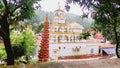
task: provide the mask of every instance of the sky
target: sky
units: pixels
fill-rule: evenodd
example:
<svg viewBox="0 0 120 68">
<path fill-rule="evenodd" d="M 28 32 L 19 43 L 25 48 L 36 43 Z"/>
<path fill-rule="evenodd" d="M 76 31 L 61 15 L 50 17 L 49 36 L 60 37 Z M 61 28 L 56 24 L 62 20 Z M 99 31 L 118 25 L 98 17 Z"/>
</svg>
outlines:
<svg viewBox="0 0 120 68">
<path fill-rule="evenodd" d="M 65 0 L 44 0 L 40 1 L 40 4 L 42 8 L 41 9 L 41 10 L 50 12 L 54 12 L 57 8 L 58 10 L 58 8 L 60 4 L 60 8 L 65 11 L 66 11 L 64 5 L 65 7 Z M 71 4 L 70 7 L 71 7 L 69 12 L 67 13 L 74 13 L 72 14 L 82 15 L 83 12 L 82 12 L 80 7 L 77 5 L 75 5 Z"/>
</svg>

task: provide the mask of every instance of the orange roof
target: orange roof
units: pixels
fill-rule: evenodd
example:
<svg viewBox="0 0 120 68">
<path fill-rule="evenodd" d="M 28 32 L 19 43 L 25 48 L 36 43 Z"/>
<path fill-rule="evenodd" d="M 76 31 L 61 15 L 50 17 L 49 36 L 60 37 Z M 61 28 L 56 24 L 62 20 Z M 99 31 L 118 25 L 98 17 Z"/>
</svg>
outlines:
<svg viewBox="0 0 120 68">
<path fill-rule="evenodd" d="M 4 44 L 5 43 L 0 43 L 0 46 L 3 46 Z"/>
<path fill-rule="evenodd" d="M 4 44 L 2 40 L 0 40 L 0 46 L 3 46 Z"/>
</svg>

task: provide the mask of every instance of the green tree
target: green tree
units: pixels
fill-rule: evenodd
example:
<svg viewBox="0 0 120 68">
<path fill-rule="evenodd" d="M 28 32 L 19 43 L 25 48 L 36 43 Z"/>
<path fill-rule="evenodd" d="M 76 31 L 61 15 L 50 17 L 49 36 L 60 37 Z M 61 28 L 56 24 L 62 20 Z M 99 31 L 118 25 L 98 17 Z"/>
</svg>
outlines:
<svg viewBox="0 0 120 68">
<path fill-rule="evenodd" d="M 29 22 L 39 24 L 41 20 L 40 19 L 40 15 L 37 15 L 37 12 L 34 17 L 31 17 L 33 18 L 29 20 Z"/>
<path fill-rule="evenodd" d="M 88 39 L 90 37 L 88 36 L 92 36 L 88 33 L 90 32 L 82 32 L 80 35 L 79 39 Z"/>
<path fill-rule="evenodd" d="M 37 33 L 41 32 L 43 28 L 43 24 L 42 23 L 36 27 L 35 32 L 36 33 Z"/>
<path fill-rule="evenodd" d="M 32 33 L 34 32 L 29 29 L 27 29 L 23 31 L 12 30 L 11 33 L 10 38 L 11 36 L 11 41 L 13 49 L 15 55 L 15 59 L 17 59 L 22 56 L 27 56 L 25 57 L 30 58 L 30 56 L 32 56 L 34 54 L 35 50 L 35 35 Z"/>
<path fill-rule="evenodd" d="M 0 60 L 5 60 L 7 56 L 5 52 L 5 47 L 4 46 L 0 46 Z"/>
<path fill-rule="evenodd" d="M 0 35 L 3 39 L 5 47 L 5 48 L 7 55 L 7 65 L 14 65 L 14 54 L 11 46 L 10 37 L 10 32 L 9 30 L 11 25 L 13 25 L 17 23 L 18 21 L 26 19 L 30 19 L 34 14 L 34 9 L 33 4 L 37 1 L 39 0 L 0 0 Z"/>
<path fill-rule="evenodd" d="M 32 28 L 35 33 L 36 35 L 36 33 L 40 33 L 43 27 L 43 26 L 42 22 L 41 24 L 35 24 L 37 23 L 33 24 L 32 23 Z"/>
<path fill-rule="evenodd" d="M 89 8 L 87 9 L 92 11 L 93 20 L 94 18 L 95 22 L 93 26 L 96 27 L 94 28 L 102 32 L 105 37 L 109 40 L 111 40 L 115 42 L 116 44 L 116 53 L 118 58 L 120 58 L 120 42 L 119 37 L 120 39 L 120 33 L 119 29 L 120 30 L 119 26 L 120 24 L 119 19 L 120 21 L 120 1 L 118 0 L 108 0 L 110 1 L 106 0 L 66 0 L 67 2 L 72 3 L 76 3 L 80 5 L 80 6 L 84 8 Z M 84 15 L 86 15 L 85 13 Z"/>
</svg>

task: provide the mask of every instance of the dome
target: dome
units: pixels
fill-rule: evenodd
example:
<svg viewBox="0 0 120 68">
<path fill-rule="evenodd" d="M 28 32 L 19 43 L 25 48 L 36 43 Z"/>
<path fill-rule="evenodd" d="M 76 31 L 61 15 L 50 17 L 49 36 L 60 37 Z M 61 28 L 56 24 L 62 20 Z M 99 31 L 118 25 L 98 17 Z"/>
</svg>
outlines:
<svg viewBox="0 0 120 68">
<path fill-rule="evenodd" d="M 54 16 L 58 16 L 56 17 L 61 16 L 65 16 L 65 14 L 64 10 L 58 9 L 54 11 Z"/>
<path fill-rule="evenodd" d="M 54 18 L 53 16 L 54 21 L 53 22 L 61 23 L 65 23 L 66 18 L 64 10 L 61 10 L 60 8 L 54 11 Z"/>
<path fill-rule="evenodd" d="M 64 10 L 61 9 L 60 3 L 58 3 L 58 10 L 57 8 L 54 12 L 56 13 L 57 11 L 57 13 L 62 12 L 60 13 L 65 13 Z"/>
<path fill-rule="evenodd" d="M 65 11 L 60 9 L 58 9 L 53 12 L 64 12 L 65 14 Z"/>
</svg>

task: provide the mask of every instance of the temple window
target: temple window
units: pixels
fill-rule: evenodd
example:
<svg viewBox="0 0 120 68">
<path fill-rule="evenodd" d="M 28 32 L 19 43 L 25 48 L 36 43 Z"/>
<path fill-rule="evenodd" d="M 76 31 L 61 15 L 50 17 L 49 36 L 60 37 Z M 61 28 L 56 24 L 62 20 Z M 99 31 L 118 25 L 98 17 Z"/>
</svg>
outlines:
<svg viewBox="0 0 120 68">
<path fill-rule="evenodd" d="M 62 38 L 62 36 L 58 36 L 58 42 L 61 42 Z"/>
<path fill-rule="evenodd" d="M 61 31 L 61 27 L 58 27 L 59 33 Z"/>
<path fill-rule="evenodd" d="M 69 40 L 68 37 L 69 36 L 65 36 L 67 42 Z"/>
<path fill-rule="evenodd" d="M 95 53 L 94 52 L 94 49 L 92 47 L 91 49 L 91 54 Z"/>
<path fill-rule="evenodd" d="M 57 29 L 55 27 L 55 32 L 57 32 Z"/>
<path fill-rule="evenodd" d="M 56 42 L 55 38 L 54 41 L 55 42 Z"/>
<path fill-rule="evenodd" d="M 60 30 L 61 28 L 59 26 L 58 31 L 58 32 L 62 31 Z"/>
<path fill-rule="evenodd" d="M 65 32 L 67 32 L 67 28 L 65 28 Z"/>
</svg>

